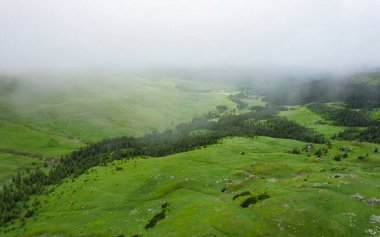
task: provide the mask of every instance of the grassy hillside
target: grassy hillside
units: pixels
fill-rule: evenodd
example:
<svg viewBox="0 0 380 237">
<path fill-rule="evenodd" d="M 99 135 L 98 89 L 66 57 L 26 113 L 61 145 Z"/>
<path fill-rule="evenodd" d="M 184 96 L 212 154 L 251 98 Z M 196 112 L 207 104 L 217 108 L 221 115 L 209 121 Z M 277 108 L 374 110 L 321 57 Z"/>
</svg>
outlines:
<svg viewBox="0 0 380 237">
<path fill-rule="evenodd" d="M 107 138 L 119 136 L 140 136 L 154 129 L 163 130 L 201 114 L 215 110 L 217 105 L 235 106 L 227 97 L 228 94 L 220 91 L 230 87 L 221 84 L 186 81 L 173 78 L 139 78 L 118 74 L 107 75 L 99 74 L 83 75 L 59 76 L 42 76 L 26 78 L 12 78 L 3 76 L 0 81 L 0 151 L 9 158 L 14 153 L 20 153 L 29 161 L 17 162 L 20 169 L 28 168 L 31 157 L 38 162 L 36 158 L 57 158 L 90 143 Z M 0 183 L 5 182 L 12 173 L 8 168 L 8 162 L 0 162 Z"/>
<path fill-rule="evenodd" d="M 70 138 L 78 138 L 86 142 L 93 142 L 105 138 L 125 135 L 140 136 L 153 129 L 161 130 L 189 119 L 195 116 L 215 109 L 216 105 L 224 104 L 233 105 L 220 90 L 227 88 L 219 84 L 204 83 L 200 81 L 195 82 L 166 78 L 138 78 L 119 75 L 84 75 L 82 76 L 73 76 L 66 78 L 49 78 L 22 80 L 17 82 L 9 93 L 5 93 L 0 96 L 0 109 L 5 112 L 1 114 L 2 119 L 22 124 L 46 132 L 55 133 Z"/>
<path fill-rule="evenodd" d="M 224 115 L 220 118 L 211 113 L 182 126 L 183 132 L 206 136 L 175 136 L 175 132 L 151 135 L 140 139 L 147 142 L 133 143 L 131 138 L 113 139 L 93 146 L 71 159 L 64 160 L 53 169 L 56 175 L 47 179 L 44 173 L 50 168 L 34 173 L 39 182 L 24 179 L 28 171 L 15 178 L 13 184 L 4 187 L 2 199 L 4 214 L 0 235 L 9 236 L 358 236 L 380 234 L 380 198 L 379 194 L 380 168 L 379 145 L 362 142 L 315 139 L 323 137 L 300 126 L 310 128 L 322 134 L 328 139 L 346 129 L 326 114 L 305 105 L 287 106 L 288 110 L 282 111 L 278 114 L 298 124 L 274 116 L 281 108 L 269 107 L 252 111 L 251 106 L 266 106 L 265 98 L 255 95 L 247 95 L 225 85 L 168 78 L 128 77 L 121 74 L 99 75 L 79 75 L 48 80 L 44 78 L 16 79 L 6 78 L 0 81 L 0 184 L 10 182 L 10 177 L 21 170 L 45 166 L 46 162 L 57 162 L 58 158 L 91 143 L 107 138 L 122 136 L 140 136 L 155 130 L 170 128 L 181 122 L 191 120 L 194 116 L 217 110 Z M 232 136 L 250 136 L 255 138 L 233 137 L 193 146 L 199 141 L 207 141 L 219 133 L 223 135 L 217 138 Z M 321 144 L 309 144 L 299 141 L 255 136 L 259 134 L 276 137 L 285 137 L 315 142 Z M 191 149 L 195 150 L 157 158 L 131 156 L 142 155 L 161 156 Z M 373 108 L 367 115 L 376 120 L 379 110 Z M 366 135 L 377 137 L 376 129 Z M 325 103 L 340 108 L 344 104 Z M 38 185 L 57 184 L 39 189 Z M 350 122 L 358 117 L 343 117 Z M 127 154 L 129 158 L 115 161 Z M 365 132 L 365 125 L 357 129 Z M 27 198 L 36 193 L 42 194 Z"/>
<path fill-rule="evenodd" d="M 22 125 L 0 120 L 0 129 L 1 133 L 0 142 L 0 150 L 22 152 L 45 157 L 58 157 L 62 155 L 67 154 L 73 150 L 85 145 L 78 140 L 70 139 L 54 134 L 43 132 L 26 127 Z"/>
<path fill-rule="evenodd" d="M 299 155 L 284 152 L 294 148 L 302 149 L 306 144 L 298 141 L 260 137 L 254 139 L 239 138 L 225 139 L 222 143 L 205 148 L 161 158 L 149 159 L 139 158 L 114 162 L 106 166 L 96 167 L 74 180 L 68 180 L 48 194 L 37 198 L 42 204 L 33 217 L 27 219 L 23 227 L 20 222 L 12 225 L 4 236 L 130 236 L 137 234 L 144 236 L 319 236 L 362 236 L 372 231 L 380 231 L 380 224 L 372 217 L 380 215 L 379 206 L 371 206 L 371 198 L 380 198 L 378 193 L 380 154 L 372 152 L 374 145 L 363 143 L 333 142 L 332 148 L 320 160 L 312 154 L 319 146 L 315 144 L 312 152 L 303 151 Z M 333 159 L 343 145 L 350 148 L 349 156 L 337 162 Z M 144 229 L 152 218 L 164 210 L 166 217 L 158 221 L 153 228 Z M 242 203 L 251 197 L 255 197 L 257 202 L 246 208 L 241 207 Z M 233 200 L 234 196 L 249 190 L 249 195 L 240 196 Z M 360 160 L 356 157 L 367 153 L 370 157 Z"/>
</svg>

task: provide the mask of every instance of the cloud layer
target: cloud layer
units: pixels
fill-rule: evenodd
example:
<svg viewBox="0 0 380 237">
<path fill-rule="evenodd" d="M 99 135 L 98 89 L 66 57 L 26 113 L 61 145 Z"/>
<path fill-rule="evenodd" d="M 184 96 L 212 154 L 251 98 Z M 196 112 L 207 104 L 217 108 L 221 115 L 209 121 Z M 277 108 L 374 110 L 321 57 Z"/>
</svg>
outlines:
<svg viewBox="0 0 380 237">
<path fill-rule="evenodd" d="M 380 58 L 380 1 L 376 0 L 246 0 L 112 0 L 0 0 L 0 70 L 58 70 L 92 68 L 113 68 L 159 66 L 193 67 L 212 66 L 253 66 L 257 67 L 270 65 L 283 67 L 333 71 L 354 70 L 379 66 Z"/>
</svg>

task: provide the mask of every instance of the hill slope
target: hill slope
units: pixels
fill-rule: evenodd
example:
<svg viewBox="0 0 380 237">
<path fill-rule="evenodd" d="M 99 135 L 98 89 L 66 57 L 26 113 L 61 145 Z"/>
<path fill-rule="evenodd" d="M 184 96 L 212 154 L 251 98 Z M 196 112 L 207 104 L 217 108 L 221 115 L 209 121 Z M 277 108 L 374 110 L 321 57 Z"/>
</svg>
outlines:
<svg viewBox="0 0 380 237">
<path fill-rule="evenodd" d="M 6 229 L 15 229 L 4 236 L 111 236 L 139 234 L 143 236 L 311 236 L 317 235 L 332 236 L 362 236 L 368 231 L 380 229 L 380 223 L 370 219 L 380 215 L 379 206 L 371 206 L 378 194 L 380 155 L 372 152 L 374 145 L 364 143 L 334 142 L 328 153 L 318 160 L 311 152 L 302 151 L 300 155 L 285 153 L 289 149 L 306 147 L 306 143 L 290 140 L 259 137 L 254 139 L 242 138 L 225 139 L 223 143 L 189 152 L 175 154 L 167 157 L 150 159 L 138 158 L 131 160 L 116 161 L 106 166 L 95 167 L 75 180 L 68 180 L 48 195 L 37 197 L 42 204 L 34 216 L 26 220 L 26 226 L 18 222 Z M 342 146 L 351 147 L 349 157 L 338 162 L 331 159 L 340 152 Z M 157 222 L 153 228 L 144 229 L 155 215 L 164 212 L 166 217 Z M 246 208 L 240 207 L 247 199 L 256 201 Z M 359 161 L 356 156 L 369 153 L 369 157 Z M 234 196 L 247 191 L 251 193 L 237 197 L 233 200 Z M 323 145 L 315 145 L 314 150 Z"/>
<path fill-rule="evenodd" d="M 140 136 L 154 129 L 162 130 L 191 119 L 195 116 L 214 110 L 217 105 L 234 105 L 220 89 L 229 88 L 221 84 L 186 81 L 173 78 L 139 78 L 116 74 L 106 75 L 98 74 L 67 76 L 38 76 L 27 78 L 0 77 L 0 172 L 4 175 L 0 176 L 0 184 L 6 182 L 16 170 L 36 166 L 30 164 L 39 164 L 49 158 L 58 158 L 90 143 L 107 138 L 119 136 Z M 25 157 L 27 161 L 23 162 L 20 157 Z"/>
</svg>

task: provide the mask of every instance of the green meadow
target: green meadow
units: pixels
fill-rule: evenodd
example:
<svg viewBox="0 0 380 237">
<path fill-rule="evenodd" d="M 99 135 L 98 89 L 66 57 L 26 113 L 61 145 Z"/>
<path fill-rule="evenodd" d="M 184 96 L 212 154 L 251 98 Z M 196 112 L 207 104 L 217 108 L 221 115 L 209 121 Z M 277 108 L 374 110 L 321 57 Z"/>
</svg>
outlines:
<svg viewBox="0 0 380 237">
<path fill-rule="evenodd" d="M 2 120 L 10 121 L 45 132 L 57 134 L 72 139 L 78 139 L 84 142 L 94 142 L 106 138 L 125 135 L 134 136 L 140 136 L 154 129 L 163 130 L 207 112 L 215 110 L 215 106 L 226 104 L 230 106 L 234 105 L 221 90 L 229 87 L 221 84 L 198 81 L 186 81 L 174 78 L 159 78 L 131 77 L 116 74 L 111 76 L 94 75 L 88 79 L 89 75 L 65 78 L 20 79 L 16 84 L 11 92 L 0 95 L 0 111 L 4 111 L 0 116 Z"/>
<path fill-rule="evenodd" d="M 368 232 L 380 230 L 380 224 L 370 218 L 380 215 L 380 207 L 370 205 L 370 199 L 378 196 L 380 177 L 379 173 L 380 155 L 373 153 L 374 144 L 341 142 L 333 142 L 331 149 L 319 159 L 311 152 L 302 151 L 301 154 L 290 154 L 286 152 L 294 148 L 303 149 L 307 143 L 291 140 L 260 137 L 254 139 L 242 138 L 224 139 L 221 143 L 201 149 L 160 158 L 135 157 L 135 159 L 116 161 L 107 165 L 93 168 L 75 180 L 68 179 L 47 195 L 37 197 L 42 204 L 35 216 L 27 219 L 25 226 L 15 222 L 3 236 L 131 236 L 137 234 L 143 236 L 365 236 Z M 153 228 L 144 228 L 156 214 L 161 212 L 166 202 L 166 217 L 158 221 Z M 349 156 L 337 162 L 333 159 L 342 146 L 350 147 Z M 241 207 L 242 203 L 250 197 L 258 197 L 264 194 L 269 196 L 265 199 L 260 200 L 246 208 Z M 357 155 L 370 154 L 365 160 L 358 160 Z M 251 193 L 232 199 L 237 195 L 247 191 Z"/>
<path fill-rule="evenodd" d="M 122 136 L 140 136 L 154 130 L 162 130 L 173 127 L 179 123 L 189 120 L 198 115 L 215 110 L 216 105 L 225 105 L 233 107 L 234 103 L 227 99 L 228 93 L 222 92 L 230 87 L 221 84 L 197 81 L 189 81 L 171 78 L 130 77 L 122 74 L 105 75 L 99 74 L 89 76 L 89 74 L 65 77 L 55 76 L 54 80 L 49 76 L 32 77 L 27 79 L 0 79 L 0 150 L 9 156 L 13 153 L 21 153 L 26 158 L 24 162 L 20 162 L 22 158 L 15 157 L 15 162 L 20 169 L 28 168 L 31 159 L 38 163 L 38 158 L 58 158 L 91 143 L 107 138 Z M 9 164 L 5 161 L 0 163 L 0 183 L 5 182 L 18 168 L 8 169 Z"/>
<path fill-rule="evenodd" d="M 379 209 L 380 177 L 380 153 L 375 151 L 380 148 L 378 144 L 332 140 L 330 144 L 310 144 L 299 141 L 258 136 L 254 138 L 233 137 L 222 139 L 216 144 L 159 158 L 147 157 L 136 157 L 114 161 L 90 169 L 78 177 L 65 178 L 61 184 L 47 187 L 43 194 L 31 197 L 22 218 L 13 220 L 0 229 L 2 236 L 166 236 L 377 236 L 380 232 Z M 29 169 L 39 167 L 46 171 L 60 158 L 86 145 L 108 138 L 123 136 L 139 137 L 147 133 L 169 129 L 198 115 L 217 110 L 216 106 L 225 104 L 228 113 L 247 113 L 252 106 L 266 106 L 265 98 L 257 96 L 241 98 L 248 105 L 242 110 L 227 97 L 237 92 L 235 87 L 216 83 L 165 78 L 136 77 L 125 80 L 125 75 L 115 75 L 108 77 L 98 75 L 90 79 L 82 78 L 62 78 L 51 85 L 44 78 L 27 80 L 19 79 L 0 95 L 0 184 L 10 183 L 11 177 L 19 172 L 27 174 Z M 286 107 L 279 115 L 322 134 L 328 139 L 347 128 L 337 126 L 310 110 L 304 105 Z M 37 206 L 33 213 L 28 215 L 26 209 Z M 371 112 L 373 119 L 378 117 L 378 109 Z"/>
<path fill-rule="evenodd" d="M 346 127 L 333 126 L 330 121 L 326 121 L 319 115 L 311 111 L 305 106 L 289 106 L 287 111 L 281 111 L 278 115 L 283 116 L 290 120 L 294 121 L 306 127 L 313 129 L 318 132 L 325 135 L 327 138 L 331 138 L 331 136 L 344 130 L 345 128 Z"/>
</svg>

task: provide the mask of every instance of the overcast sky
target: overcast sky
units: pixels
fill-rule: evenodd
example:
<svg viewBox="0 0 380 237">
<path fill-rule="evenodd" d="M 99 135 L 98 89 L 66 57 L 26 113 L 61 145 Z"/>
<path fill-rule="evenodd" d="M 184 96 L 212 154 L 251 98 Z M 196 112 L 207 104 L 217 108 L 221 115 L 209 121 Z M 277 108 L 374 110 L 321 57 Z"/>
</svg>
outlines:
<svg viewBox="0 0 380 237">
<path fill-rule="evenodd" d="M 348 70 L 380 66 L 380 0 L 374 0 L 139 0 L 0 0 L 0 71 L 51 70 L 65 70 L 93 68 L 112 68 L 158 66 L 178 66 L 182 67 L 215 66 L 256 66 L 269 65 L 295 68 L 299 67 L 322 70 Z"/>
</svg>

